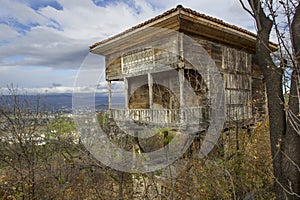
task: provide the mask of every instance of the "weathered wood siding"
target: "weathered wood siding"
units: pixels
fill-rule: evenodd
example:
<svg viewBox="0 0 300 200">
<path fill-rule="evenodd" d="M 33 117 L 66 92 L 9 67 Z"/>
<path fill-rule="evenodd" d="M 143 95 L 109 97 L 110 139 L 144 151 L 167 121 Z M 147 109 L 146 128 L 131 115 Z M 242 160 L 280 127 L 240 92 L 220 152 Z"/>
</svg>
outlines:
<svg viewBox="0 0 300 200">
<path fill-rule="evenodd" d="M 263 87 L 261 72 L 259 68 L 255 66 L 252 58 L 253 54 L 242 49 L 208 40 L 198 35 L 190 34 L 189 36 L 199 43 L 207 52 L 215 62 L 222 75 L 225 89 L 225 96 L 227 107 L 227 120 L 238 120 L 247 119 L 252 117 L 255 109 L 260 113 L 264 113 L 264 106 L 265 102 L 263 97 L 264 85 Z M 191 52 L 191 46 L 188 44 L 183 47 L 185 53 Z M 187 62 L 186 66 L 189 68 L 191 67 Z"/>
<path fill-rule="evenodd" d="M 222 68 L 224 69 L 223 74 L 224 81 L 225 85 L 225 94 L 227 106 L 227 115 L 229 120 L 246 119 L 252 117 L 251 98 L 251 55 L 243 51 L 228 47 L 223 46 L 223 59 Z"/>
<path fill-rule="evenodd" d="M 111 80 L 118 79 L 118 78 L 122 72 L 121 61 L 121 57 L 117 55 L 111 55 L 106 57 L 106 64 L 105 62 L 106 67 L 104 68 L 106 68 L 105 73 L 106 71 L 106 78 L 107 80 Z"/>
</svg>

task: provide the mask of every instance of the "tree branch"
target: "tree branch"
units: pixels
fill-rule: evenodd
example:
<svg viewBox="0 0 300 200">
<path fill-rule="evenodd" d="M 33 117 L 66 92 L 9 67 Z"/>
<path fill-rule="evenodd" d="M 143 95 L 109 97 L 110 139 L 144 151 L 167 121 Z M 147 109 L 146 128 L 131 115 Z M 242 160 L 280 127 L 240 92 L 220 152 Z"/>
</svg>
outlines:
<svg viewBox="0 0 300 200">
<path fill-rule="evenodd" d="M 240 3 L 245 11 L 249 13 L 254 19 L 255 17 L 254 15 L 253 12 L 250 11 L 245 5 L 243 1 L 244 0 L 239 0 Z"/>
</svg>

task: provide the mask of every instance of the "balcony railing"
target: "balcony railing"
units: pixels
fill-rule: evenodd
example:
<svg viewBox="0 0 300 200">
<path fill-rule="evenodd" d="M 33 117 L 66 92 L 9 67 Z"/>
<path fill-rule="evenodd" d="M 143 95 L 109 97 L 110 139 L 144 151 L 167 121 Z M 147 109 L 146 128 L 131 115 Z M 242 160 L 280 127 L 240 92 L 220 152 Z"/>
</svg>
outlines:
<svg viewBox="0 0 300 200">
<path fill-rule="evenodd" d="M 207 118 L 207 110 L 202 107 L 188 107 L 190 108 L 176 109 L 111 109 L 110 112 L 111 117 L 116 121 L 127 121 L 131 120 L 142 123 L 151 123 L 159 125 L 165 125 L 188 124 L 198 124 L 205 121 Z"/>
</svg>

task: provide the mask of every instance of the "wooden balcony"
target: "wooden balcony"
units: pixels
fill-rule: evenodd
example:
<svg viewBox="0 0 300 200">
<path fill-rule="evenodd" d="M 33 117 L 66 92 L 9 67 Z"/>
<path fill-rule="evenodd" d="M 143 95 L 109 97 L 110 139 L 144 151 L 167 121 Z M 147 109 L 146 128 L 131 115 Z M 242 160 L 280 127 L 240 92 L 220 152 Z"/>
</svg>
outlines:
<svg viewBox="0 0 300 200">
<path fill-rule="evenodd" d="M 188 107 L 190 108 L 176 109 L 110 109 L 110 115 L 115 121 L 124 122 L 133 120 L 132 121 L 142 124 L 151 124 L 161 126 L 171 126 L 171 127 L 183 125 L 198 125 L 204 123 L 208 119 L 208 115 L 207 108 L 199 107 Z"/>
</svg>

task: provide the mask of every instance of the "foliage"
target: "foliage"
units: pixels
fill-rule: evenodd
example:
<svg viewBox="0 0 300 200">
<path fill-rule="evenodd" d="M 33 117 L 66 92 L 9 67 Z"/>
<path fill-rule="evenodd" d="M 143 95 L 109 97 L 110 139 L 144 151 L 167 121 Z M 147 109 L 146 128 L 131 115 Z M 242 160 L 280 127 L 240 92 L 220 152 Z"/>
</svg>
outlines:
<svg viewBox="0 0 300 200">
<path fill-rule="evenodd" d="M 4 199 L 117 199 L 232 199 L 241 199 L 248 195 L 253 196 L 257 199 L 273 199 L 272 187 L 273 183 L 272 174 L 272 161 L 269 148 L 270 144 L 268 133 L 268 123 L 253 125 L 251 133 L 241 128 L 230 130 L 224 133 L 217 148 L 205 159 L 200 160 L 197 156 L 198 149 L 196 141 L 186 154 L 173 165 L 153 173 L 143 174 L 131 174 L 115 171 L 104 166 L 93 158 L 84 148 L 80 141 L 73 120 L 61 114 L 52 115 L 41 111 L 34 115 L 28 115 L 37 112 L 31 109 L 9 112 L 6 107 L 1 107 L 1 116 L 0 175 L 0 196 Z M 132 138 L 124 138 L 121 130 L 117 128 L 106 112 L 98 115 L 99 123 L 103 130 L 112 137 L 117 144 L 132 150 L 132 146 L 142 148 L 146 145 L 154 147 L 151 143 L 167 145 L 178 132 L 169 128 L 152 129 L 157 132 L 157 137 L 150 141 L 137 141 Z M 17 100 L 11 108 L 23 108 Z M 237 140 L 239 145 L 237 149 Z"/>
<path fill-rule="evenodd" d="M 173 168 L 173 176 L 166 172 L 170 169 L 165 169 L 164 174 L 169 174 L 163 182 L 163 186 L 168 189 L 165 191 L 166 199 L 242 199 L 248 195 L 256 199 L 274 199 L 274 194 L 272 191 L 273 182 L 272 175 L 272 162 L 270 148 L 270 143 L 268 135 L 268 123 L 257 124 L 257 126 L 249 136 L 249 131 L 240 129 L 238 130 L 239 138 L 239 149 L 236 148 L 236 143 L 235 130 L 231 130 L 223 134 L 219 147 L 215 149 L 213 153 L 204 160 L 200 160 L 197 156 L 197 150 L 195 155 L 184 157 L 185 162 L 179 161 L 169 168 Z"/>
<path fill-rule="evenodd" d="M 72 119 L 66 116 L 64 116 L 60 114 L 56 114 L 56 115 L 53 120 L 49 123 L 48 124 L 48 132 L 45 136 L 49 139 L 53 138 L 67 140 L 75 142 L 78 142 L 79 138 L 79 136 L 76 132 L 75 128 L 75 124 L 73 120 L 72 122 Z"/>
</svg>

